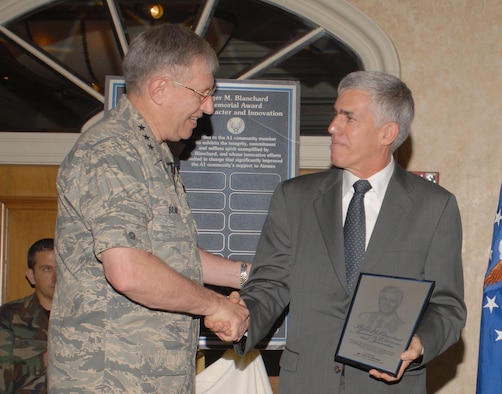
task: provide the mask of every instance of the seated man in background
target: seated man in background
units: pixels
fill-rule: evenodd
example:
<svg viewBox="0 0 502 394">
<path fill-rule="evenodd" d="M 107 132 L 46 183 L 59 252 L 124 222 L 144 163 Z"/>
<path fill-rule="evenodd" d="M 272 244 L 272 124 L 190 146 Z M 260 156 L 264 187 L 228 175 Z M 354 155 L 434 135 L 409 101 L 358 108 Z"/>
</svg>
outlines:
<svg viewBox="0 0 502 394">
<path fill-rule="evenodd" d="M 0 307 L 0 393 L 17 393 L 21 392 L 46 393 L 47 339 L 48 324 L 56 280 L 54 242 L 52 238 L 37 240 L 30 248 L 28 252 L 28 267 L 26 271 L 26 277 L 36 291 L 31 295 L 5 304 Z"/>
</svg>

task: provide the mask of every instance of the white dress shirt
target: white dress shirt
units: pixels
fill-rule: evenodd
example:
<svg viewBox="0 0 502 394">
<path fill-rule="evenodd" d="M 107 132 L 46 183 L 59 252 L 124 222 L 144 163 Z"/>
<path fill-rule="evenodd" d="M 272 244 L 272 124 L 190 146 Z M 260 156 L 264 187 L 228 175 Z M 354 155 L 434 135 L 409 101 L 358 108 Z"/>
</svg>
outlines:
<svg viewBox="0 0 502 394">
<path fill-rule="evenodd" d="M 391 155 L 391 161 L 385 168 L 367 179 L 370 183 L 372 187 L 365 195 L 364 201 L 366 224 L 366 247 L 367 247 L 379 213 L 387 188 L 395 166 L 394 158 Z M 353 184 L 360 179 L 348 171 L 346 169 L 343 174 L 342 207 L 344 224 L 349 204 L 354 193 Z"/>
</svg>

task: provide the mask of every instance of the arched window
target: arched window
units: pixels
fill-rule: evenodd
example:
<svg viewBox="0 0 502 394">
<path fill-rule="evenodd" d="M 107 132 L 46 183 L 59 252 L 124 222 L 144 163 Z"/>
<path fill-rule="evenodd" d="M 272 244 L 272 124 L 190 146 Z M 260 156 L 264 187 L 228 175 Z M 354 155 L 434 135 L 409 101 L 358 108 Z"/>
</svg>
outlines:
<svg viewBox="0 0 502 394">
<path fill-rule="evenodd" d="M 103 109 L 105 75 L 121 75 L 120 64 L 129 42 L 138 33 L 154 24 L 168 22 L 190 26 L 213 45 L 221 61 L 217 78 L 298 80 L 301 84 L 300 130 L 302 149 L 301 167 L 321 167 L 316 146 L 321 140 L 331 119 L 333 102 L 339 80 L 350 71 L 361 69 L 379 69 L 398 74 L 398 63 L 394 48 L 384 33 L 370 20 L 343 0 L 333 0 L 330 5 L 311 0 L 284 1 L 230 0 L 191 0 L 150 3 L 138 0 L 79 1 L 16 0 L 0 6 L 0 63 L 1 67 L 0 104 L 4 110 L 0 115 L 0 139 L 3 145 L 15 144 L 28 133 L 44 141 L 57 140 L 75 141 L 69 134 L 78 134 L 82 127 L 100 117 Z M 308 154 L 309 144 L 316 150 L 309 163 Z M 26 155 L 33 161 L 33 151 Z M 18 155 L 16 160 L 22 160 L 23 155 Z"/>
</svg>

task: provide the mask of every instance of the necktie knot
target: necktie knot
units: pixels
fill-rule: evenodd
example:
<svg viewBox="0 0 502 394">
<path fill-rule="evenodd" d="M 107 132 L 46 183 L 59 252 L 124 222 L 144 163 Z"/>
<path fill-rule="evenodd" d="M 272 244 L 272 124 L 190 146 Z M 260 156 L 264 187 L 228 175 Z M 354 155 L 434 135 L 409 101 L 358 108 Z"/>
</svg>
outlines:
<svg viewBox="0 0 502 394">
<path fill-rule="evenodd" d="M 372 188 L 371 184 L 366 180 L 357 180 L 353 185 L 355 192 L 355 193 L 359 194 L 359 193 L 364 195 L 367 192 Z"/>
</svg>

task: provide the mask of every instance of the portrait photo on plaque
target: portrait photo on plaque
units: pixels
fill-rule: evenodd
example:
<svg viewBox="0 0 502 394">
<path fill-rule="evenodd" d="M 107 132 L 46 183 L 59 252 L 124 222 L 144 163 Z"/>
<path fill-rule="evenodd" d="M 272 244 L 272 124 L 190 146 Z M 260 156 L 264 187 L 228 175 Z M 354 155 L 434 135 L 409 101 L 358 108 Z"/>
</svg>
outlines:
<svg viewBox="0 0 502 394">
<path fill-rule="evenodd" d="M 433 281 L 361 273 L 354 294 L 338 347 L 335 356 L 335 360 L 364 370 L 376 369 L 387 373 L 396 377 L 402 362 L 400 356 L 408 347 L 417 325 L 427 306 L 434 287 Z"/>
</svg>

